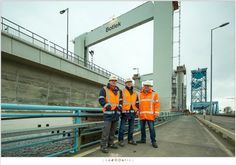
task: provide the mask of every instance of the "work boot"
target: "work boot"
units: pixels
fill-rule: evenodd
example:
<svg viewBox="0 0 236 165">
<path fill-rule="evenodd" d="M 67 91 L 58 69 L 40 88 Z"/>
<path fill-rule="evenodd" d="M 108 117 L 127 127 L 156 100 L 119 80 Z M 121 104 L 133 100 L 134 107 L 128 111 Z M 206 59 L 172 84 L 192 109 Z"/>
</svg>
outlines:
<svg viewBox="0 0 236 165">
<path fill-rule="evenodd" d="M 158 146 L 156 142 L 155 142 L 153 144 L 152 142 L 152 146 L 155 148 L 158 148 Z"/>
<path fill-rule="evenodd" d="M 124 144 L 125 146 L 123 139 L 121 142 L 120 140 L 118 144 L 122 147 L 124 147 Z"/>
<path fill-rule="evenodd" d="M 100 150 L 104 153 L 108 153 L 109 152 L 107 147 L 101 147 Z"/>
<path fill-rule="evenodd" d="M 146 143 L 146 141 L 140 140 L 138 140 L 137 143 Z"/>
<path fill-rule="evenodd" d="M 114 149 L 118 149 L 118 146 L 115 144 L 110 144 L 112 145 L 108 145 L 108 147 Z"/>
<path fill-rule="evenodd" d="M 132 140 L 127 142 L 129 143 L 127 144 L 137 145 L 136 141 Z"/>
</svg>

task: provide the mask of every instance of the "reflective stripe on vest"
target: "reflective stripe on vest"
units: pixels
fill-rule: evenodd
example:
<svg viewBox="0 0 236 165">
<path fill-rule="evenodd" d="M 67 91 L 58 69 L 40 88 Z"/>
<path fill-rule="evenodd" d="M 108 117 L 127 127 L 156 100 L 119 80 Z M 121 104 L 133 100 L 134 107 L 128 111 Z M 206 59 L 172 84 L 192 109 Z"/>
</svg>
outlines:
<svg viewBox="0 0 236 165">
<path fill-rule="evenodd" d="M 110 106 L 110 103 L 106 103 L 104 106 L 105 109 L 109 104 Z"/>
<path fill-rule="evenodd" d="M 131 100 L 133 99 L 131 99 L 134 95 L 135 96 L 135 100 L 131 101 L 133 102 L 128 102 L 126 98 L 126 92 L 130 92 L 126 89 L 125 88 L 122 92 L 123 94 L 123 108 L 122 109 L 126 111 L 126 110 L 130 110 L 131 105 L 133 109 L 136 110 L 137 110 L 137 107 L 134 105 L 138 102 L 136 102 L 137 98 L 137 93 L 134 91 L 132 95 L 130 94 L 129 94 Z M 127 108 L 126 105 L 130 106 Z"/>
<path fill-rule="evenodd" d="M 154 100 L 156 95 L 157 97 L 156 99 L 158 99 L 158 95 L 156 92 L 150 91 L 147 93 L 146 94 L 141 92 L 139 96 L 139 102 L 140 100 L 139 108 L 140 110 L 139 115 L 139 119 L 142 120 L 155 120 L 155 117 L 159 116 L 159 112 L 158 114 L 159 108 L 159 102 L 158 100 Z"/>
<path fill-rule="evenodd" d="M 159 114 L 159 112 L 147 110 L 148 111 L 141 111 L 140 114 L 146 114 L 144 113 L 151 114 Z"/>
<path fill-rule="evenodd" d="M 115 94 L 115 97 L 118 97 L 117 101 L 119 102 L 116 104 L 112 104 L 111 102 L 111 98 L 109 89 L 105 86 L 104 89 L 106 93 L 106 102 L 107 102 L 104 106 L 103 112 L 105 112 L 105 108 L 109 105 L 112 107 L 112 111 L 113 110 L 117 107 L 119 106 L 120 94 L 119 90 L 116 96 Z"/>
<path fill-rule="evenodd" d="M 118 112 L 116 113 L 120 114 L 120 111 L 106 111 L 105 110 L 104 114 L 115 114 L 115 112 Z"/>
<path fill-rule="evenodd" d="M 132 110 L 125 110 L 127 111 L 122 111 L 122 113 L 133 113 L 138 111 Z"/>
<path fill-rule="evenodd" d="M 99 100 L 101 98 L 106 98 L 103 96 L 99 96 Z"/>
<path fill-rule="evenodd" d="M 149 101 L 150 103 L 150 110 L 149 111 L 153 112 L 153 103 L 158 101 L 154 101 L 154 92 L 152 92 L 152 96 L 151 99 L 147 98 L 148 99 L 141 99 L 140 97 L 140 93 L 138 94 L 139 102 L 139 103 L 144 102 L 145 102 Z M 145 112 L 146 112 L 146 111 L 145 110 Z M 141 113 L 140 112 L 140 114 L 141 114 Z"/>
</svg>

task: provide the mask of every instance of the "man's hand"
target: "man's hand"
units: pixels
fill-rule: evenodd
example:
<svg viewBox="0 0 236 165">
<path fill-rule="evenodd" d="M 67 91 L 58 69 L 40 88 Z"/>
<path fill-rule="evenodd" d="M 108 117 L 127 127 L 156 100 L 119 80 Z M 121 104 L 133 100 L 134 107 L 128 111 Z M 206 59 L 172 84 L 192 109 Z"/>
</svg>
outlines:
<svg viewBox="0 0 236 165">
<path fill-rule="evenodd" d="M 106 111 L 111 111 L 111 107 L 112 109 L 111 105 L 109 105 L 106 107 Z"/>
<path fill-rule="evenodd" d="M 139 110 L 137 111 L 136 112 L 135 116 L 138 117 L 139 115 Z"/>
<path fill-rule="evenodd" d="M 121 112 L 122 109 L 122 105 L 119 105 L 118 108 Z"/>
<path fill-rule="evenodd" d="M 117 107 L 119 112 L 121 113 L 122 111 L 122 106 L 120 105 Z"/>
<path fill-rule="evenodd" d="M 158 118 L 159 116 L 159 112 L 155 113 L 155 118 Z"/>
</svg>

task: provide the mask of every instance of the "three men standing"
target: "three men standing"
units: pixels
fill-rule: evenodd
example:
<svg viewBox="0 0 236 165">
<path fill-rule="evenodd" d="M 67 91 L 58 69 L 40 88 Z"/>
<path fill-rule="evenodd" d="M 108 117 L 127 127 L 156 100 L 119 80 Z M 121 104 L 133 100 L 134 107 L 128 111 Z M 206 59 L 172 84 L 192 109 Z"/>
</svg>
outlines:
<svg viewBox="0 0 236 165">
<path fill-rule="evenodd" d="M 137 143 L 146 143 L 146 133 L 145 126 L 147 121 L 149 128 L 152 146 L 157 149 L 156 137 L 154 125 L 154 121 L 156 117 L 158 117 L 160 106 L 158 94 L 152 90 L 152 83 L 148 82 L 143 83 L 143 87 L 139 95 L 133 90 L 132 79 L 126 79 L 125 83 L 125 87 L 122 93 L 116 85 L 118 78 L 115 76 L 110 76 L 109 83 L 100 90 L 99 98 L 99 102 L 103 109 L 103 113 L 104 127 L 102 132 L 101 145 L 101 151 L 108 154 L 108 147 L 115 149 L 119 148 L 114 144 L 114 138 L 120 114 L 121 118 L 118 138 L 119 142 L 119 145 L 123 147 L 124 145 L 124 136 L 125 124 L 128 120 L 128 143 L 133 145 L 137 145 Z M 141 129 L 141 140 L 136 143 L 133 138 L 134 125 L 135 119 L 135 115 L 138 113 L 140 119 Z"/>
</svg>

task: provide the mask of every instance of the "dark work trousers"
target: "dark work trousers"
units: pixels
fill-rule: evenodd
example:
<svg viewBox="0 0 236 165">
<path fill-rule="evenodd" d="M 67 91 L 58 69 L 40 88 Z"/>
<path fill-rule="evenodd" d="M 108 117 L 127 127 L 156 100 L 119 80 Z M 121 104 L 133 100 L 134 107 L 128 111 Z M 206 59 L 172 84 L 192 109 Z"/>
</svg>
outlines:
<svg viewBox="0 0 236 165">
<path fill-rule="evenodd" d="M 104 122 L 103 133 L 102 131 L 101 145 L 102 149 L 104 147 L 108 147 L 106 146 L 110 145 L 114 144 L 115 134 L 118 122 L 119 121 L 111 121 L 105 120 Z"/>
<path fill-rule="evenodd" d="M 119 141 L 123 141 L 124 139 L 125 125 L 128 120 L 128 141 L 133 141 L 133 135 L 134 127 L 135 117 L 135 113 L 122 113 L 121 118 L 119 130 L 119 134 L 118 139 Z"/>
<path fill-rule="evenodd" d="M 156 135 L 154 125 L 154 121 L 150 120 L 140 120 L 141 130 L 141 141 L 146 142 L 146 130 L 145 126 L 147 121 L 147 123 L 149 128 L 151 143 L 155 143 L 156 141 Z"/>
</svg>

